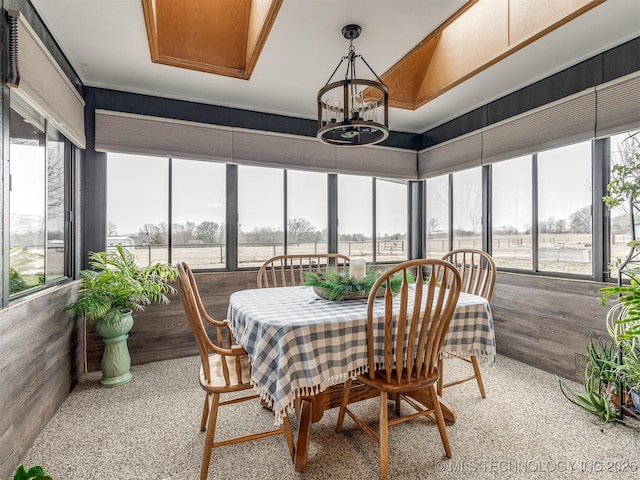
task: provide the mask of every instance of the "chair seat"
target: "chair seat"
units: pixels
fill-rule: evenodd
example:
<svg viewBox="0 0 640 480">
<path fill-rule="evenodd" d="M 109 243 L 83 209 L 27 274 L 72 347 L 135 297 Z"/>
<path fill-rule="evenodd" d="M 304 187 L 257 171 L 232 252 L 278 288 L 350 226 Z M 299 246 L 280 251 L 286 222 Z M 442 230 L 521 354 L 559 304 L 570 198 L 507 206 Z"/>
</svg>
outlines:
<svg viewBox="0 0 640 480">
<path fill-rule="evenodd" d="M 217 354 L 210 354 L 208 358 L 211 376 L 210 382 L 207 382 L 204 372 L 204 369 L 201 365 L 200 372 L 200 384 L 203 389 L 209 393 L 237 391 L 252 388 L 250 381 L 250 375 L 251 369 L 248 355 L 232 356 L 224 356 Z M 223 360 L 226 364 L 229 372 L 229 385 L 226 384 L 223 372 Z M 237 375 L 236 364 L 236 360 L 240 362 L 241 370 L 241 378 L 239 379 Z"/>
<path fill-rule="evenodd" d="M 434 375 L 424 378 L 417 379 L 415 377 L 409 380 L 408 379 L 405 371 L 402 376 L 403 381 L 399 386 L 392 383 L 388 383 L 386 373 L 384 370 L 378 370 L 375 374 L 375 378 L 371 379 L 368 373 L 362 374 L 357 377 L 359 381 L 366 385 L 381 391 L 392 393 L 412 391 L 425 388 L 437 382 L 439 377 L 438 371 L 436 370 Z M 395 373 L 394 371 L 391 378 L 395 378 Z"/>
</svg>

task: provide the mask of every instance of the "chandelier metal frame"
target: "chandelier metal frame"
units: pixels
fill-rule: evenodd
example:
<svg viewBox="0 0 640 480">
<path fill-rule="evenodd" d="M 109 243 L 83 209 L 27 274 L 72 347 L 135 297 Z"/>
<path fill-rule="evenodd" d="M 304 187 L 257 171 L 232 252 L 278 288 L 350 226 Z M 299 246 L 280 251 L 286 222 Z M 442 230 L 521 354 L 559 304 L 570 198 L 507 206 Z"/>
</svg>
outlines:
<svg viewBox="0 0 640 480">
<path fill-rule="evenodd" d="M 362 56 L 356 54 L 353 40 L 359 37 L 362 29 L 359 25 L 352 24 L 344 26 L 342 32 L 344 38 L 350 41 L 348 54 L 342 58 L 324 87 L 320 89 L 317 95 L 318 117 L 318 125 L 317 138 L 321 141 L 330 145 L 345 146 L 372 145 L 383 141 L 389 136 L 388 121 L 388 89 Z M 377 80 L 361 79 L 356 77 L 356 59 L 361 59 Z M 346 60 L 347 66 L 344 79 L 339 81 L 331 82 L 334 76 L 340 67 Z M 381 121 L 377 121 L 380 114 Z"/>
</svg>

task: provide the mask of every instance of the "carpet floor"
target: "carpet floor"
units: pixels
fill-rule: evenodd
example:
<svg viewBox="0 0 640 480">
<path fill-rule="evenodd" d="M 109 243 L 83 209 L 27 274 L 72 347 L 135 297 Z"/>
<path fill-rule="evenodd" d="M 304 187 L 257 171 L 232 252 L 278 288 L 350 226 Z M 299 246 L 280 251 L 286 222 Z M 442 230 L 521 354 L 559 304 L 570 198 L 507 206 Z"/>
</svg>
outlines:
<svg viewBox="0 0 640 480">
<path fill-rule="evenodd" d="M 569 403 L 560 393 L 557 377 L 499 355 L 495 366 L 482 369 L 488 398 L 480 398 L 476 385 L 469 382 L 445 390 L 444 397 L 457 410 L 458 420 L 447 428 L 454 458 L 446 459 L 436 426 L 425 418 L 392 427 L 389 445 L 389 479 L 507 479 L 538 478 L 543 479 L 640 478 L 640 426 L 636 420 L 609 424 Z M 198 479 L 205 435 L 198 429 L 204 395 L 197 381 L 199 358 L 191 357 L 132 367 L 133 379 L 129 384 L 109 390 L 98 385 L 99 373 L 86 374 L 38 437 L 22 461 L 26 466 L 41 465 L 54 480 L 133 480 Z M 378 479 L 378 445 L 347 417 L 341 434 L 334 432 L 338 411 L 334 409 L 325 413 L 321 421 L 313 425 L 307 470 L 296 474 L 289 456 L 284 437 L 279 435 L 251 442 L 214 449 L 208 479 Z M 273 416 L 256 401 L 221 407 L 217 439 L 273 425 Z M 354 409 L 376 424 L 378 400 L 374 399 L 358 403 Z M 468 364 L 449 358 L 445 364 L 446 378 L 463 374 Z"/>
</svg>

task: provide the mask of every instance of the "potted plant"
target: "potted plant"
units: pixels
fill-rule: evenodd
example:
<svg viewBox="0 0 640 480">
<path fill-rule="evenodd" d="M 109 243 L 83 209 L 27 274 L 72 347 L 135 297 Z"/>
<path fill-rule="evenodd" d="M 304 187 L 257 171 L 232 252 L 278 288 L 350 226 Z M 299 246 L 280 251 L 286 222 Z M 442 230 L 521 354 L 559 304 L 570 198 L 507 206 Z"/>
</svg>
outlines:
<svg viewBox="0 0 640 480">
<path fill-rule="evenodd" d="M 620 398 L 617 389 L 618 379 L 617 375 L 618 367 L 617 355 L 618 351 L 615 345 L 600 338 L 595 343 L 592 337 L 587 347 L 586 361 L 584 365 L 584 393 L 574 390 L 561 380 L 559 381 L 561 391 L 568 400 L 578 406 L 602 418 L 607 422 L 615 420 L 617 416 L 619 405 L 616 405 L 615 397 Z M 583 356 L 578 356 L 579 360 Z"/>
<path fill-rule="evenodd" d="M 130 366 L 131 361 L 126 342 L 133 323 L 132 311 L 142 311 L 150 303 L 170 304 L 167 294 L 177 292 L 168 282 L 174 280 L 177 276 L 176 268 L 168 264 L 156 263 L 141 268 L 136 264 L 134 255 L 118 245 L 115 251 L 91 253 L 90 258 L 90 269 L 81 271 L 80 276 L 80 286 L 77 299 L 65 308 L 75 312 L 77 316 L 96 323 L 96 331 L 103 338 L 105 345 L 101 366 L 102 374 L 101 385 L 108 387 L 125 384 L 131 379 Z"/>
<path fill-rule="evenodd" d="M 46 474 L 41 466 L 34 466 L 25 471 L 24 465 L 20 465 L 17 469 L 14 476 L 13 480 L 52 480 L 52 478 Z"/>
<path fill-rule="evenodd" d="M 638 347 L 635 341 L 625 341 L 622 343 L 623 359 L 618 369 L 619 374 L 630 387 L 631 398 L 635 409 L 640 413 L 640 361 Z"/>
</svg>

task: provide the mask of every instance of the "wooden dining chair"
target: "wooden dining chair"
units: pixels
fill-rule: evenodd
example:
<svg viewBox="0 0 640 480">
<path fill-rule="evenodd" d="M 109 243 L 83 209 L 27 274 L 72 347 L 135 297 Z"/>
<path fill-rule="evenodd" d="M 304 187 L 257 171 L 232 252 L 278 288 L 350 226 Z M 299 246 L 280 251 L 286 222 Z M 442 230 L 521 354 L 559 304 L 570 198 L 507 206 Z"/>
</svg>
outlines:
<svg viewBox="0 0 640 480">
<path fill-rule="evenodd" d="M 320 254 L 292 254 L 275 256 L 265 261 L 258 272 L 257 281 L 258 288 L 275 287 L 281 287 L 303 285 L 305 280 L 305 273 L 323 271 L 328 267 L 335 268 L 340 271 L 347 271 L 349 266 L 350 261 L 349 257 L 341 254 L 335 254 L 324 253 Z"/>
<path fill-rule="evenodd" d="M 483 297 L 490 303 L 492 296 L 496 278 L 496 266 L 491 256 L 484 251 L 473 249 L 457 249 L 446 254 L 442 259 L 455 265 L 461 275 L 462 281 L 462 291 Z M 444 383 L 442 372 L 443 358 L 440 359 L 441 367 L 441 376 L 438 385 L 438 392 L 441 396 L 443 389 L 469 381 L 476 380 L 482 398 L 486 398 L 486 393 L 479 366 L 476 356 L 472 354 L 467 358 L 453 355 L 459 359 L 472 364 L 474 374 L 469 376 Z"/>
<path fill-rule="evenodd" d="M 221 401 L 222 394 L 247 390 L 252 391 L 253 387 L 250 382 L 250 366 L 248 354 L 243 347 L 235 344 L 227 322 L 214 320 L 205 311 L 192 271 L 184 261 L 177 264 L 179 289 L 185 312 L 195 336 L 200 355 L 201 363 L 199 378 L 200 385 L 205 392 L 205 398 L 201 420 L 201 431 L 207 430 L 201 469 L 200 480 L 206 480 L 208 473 L 212 449 L 221 446 L 248 441 L 283 433 L 285 434 L 290 454 L 293 459 L 294 452 L 294 442 L 289 419 L 284 415 L 282 428 L 256 433 L 219 441 L 215 441 L 215 430 L 219 407 L 258 398 L 258 395 L 252 394 Z M 205 328 L 205 322 L 215 329 L 215 341 L 210 338 Z"/>
<path fill-rule="evenodd" d="M 419 259 L 404 262 L 383 273 L 374 284 L 369 295 L 367 311 L 367 334 L 368 372 L 357 376 L 360 382 L 378 391 L 380 395 L 379 428 L 378 434 L 348 407 L 353 379 L 346 380 L 336 428 L 337 432 L 341 432 L 345 413 L 349 415 L 362 429 L 378 441 L 380 457 L 380 479 L 386 479 L 388 467 L 388 427 L 422 416 L 435 418 L 447 457 L 452 455 L 443 415 L 436 391 L 436 384 L 439 378 L 438 361 L 440 350 L 450 322 L 454 314 L 461 287 L 461 276 L 451 263 L 435 259 Z M 389 396 L 396 400 L 396 414 L 400 415 L 400 402 L 404 400 L 415 409 L 415 413 L 389 420 L 387 400 Z M 409 287 L 409 272 L 414 270 L 421 271 L 425 268 L 432 271 L 428 282 L 416 281 L 414 287 Z M 427 390 L 432 407 L 427 408 L 404 394 L 418 390 Z M 398 272 L 402 275 L 402 285 L 397 295 L 392 294 L 389 279 Z M 385 288 L 383 300 L 376 300 L 376 294 L 381 288 Z"/>
</svg>

